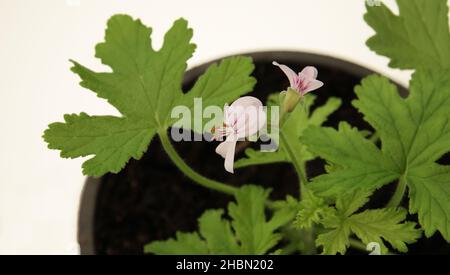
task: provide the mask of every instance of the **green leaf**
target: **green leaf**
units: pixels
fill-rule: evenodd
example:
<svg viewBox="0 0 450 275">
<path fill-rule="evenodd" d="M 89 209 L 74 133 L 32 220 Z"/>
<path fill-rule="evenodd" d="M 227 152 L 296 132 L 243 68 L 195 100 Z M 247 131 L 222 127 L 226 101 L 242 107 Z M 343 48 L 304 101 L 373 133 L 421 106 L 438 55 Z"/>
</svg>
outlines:
<svg viewBox="0 0 450 275">
<path fill-rule="evenodd" d="M 366 190 L 361 189 L 363 190 L 359 190 L 352 192 L 348 192 L 338 197 L 336 201 L 336 208 L 341 216 L 349 216 L 356 212 L 359 209 L 365 205 L 369 200 L 371 193 Z"/>
<path fill-rule="evenodd" d="M 329 255 L 333 255 L 339 253 L 343 256 L 350 244 L 349 243 L 350 228 L 347 224 L 343 224 L 343 225 L 339 227 L 329 231 L 330 232 L 323 233 L 317 236 L 316 243 L 317 246 L 322 246 L 323 248 L 322 254 Z"/>
<path fill-rule="evenodd" d="M 273 214 L 272 222 L 274 222 L 277 224 L 285 225 L 289 223 L 294 219 L 297 214 L 299 210 L 300 204 L 298 200 L 297 200 L 293 197 L 289 195 L 288 195 L 285 200 L 282 200 L 273 202 L 272 207 L 274 211 L 274 216 Z"/>
<path fill-rule="evenodd" d="M 230 223 L 226 220 L 222 220 L 223 210 L 207 210 L 199 219 L 199 229 L 200 233 L 206 241 L 209 250 L 211 254 L 218 255 L 227 255 L 240 254 L 240 248 L 231 229 Z"/>
<path fill-rule="evenodd" d="M 223 210 L 206 210 L 199 219 L 199 233 L 177 233 L 177 240 L 171 239 L 164 241 L 156 241 L 151 243 L 146 246 L 145 251 L 150 253 L 159 254 L 201 254 L 224 255 L 260 255 L 268 253 L 278 242 L 282 236 L 274 232 L 294 217 L 288 215 L 293 211 L 287 212 L 285 209 L 277 211 L 269 221 L 266 221 L 265 212 L 265 205 L 269 194 L 269 190 L 265 190 L 261 187 L 251 185 L 247 185 L 240 188 L 236 193 L 236 203 L 233 202 L 229 204 L 228 209 L 229 214 L 232 218 L 231 227 L 229 221 L 222 218 Z M 292 200 L 288 203 L 292 204 Z"/>
<path fill-rule="evenodd" d="M 237 56 L 223 59 L 220 63 L 211 65 L 206 71 L 197 81 L 193 87 L 183 100 L 183 103 L 190 107 L 192 106 L 194 97 L 202 97 L 204 106 L 217 105 L 223 105 L 252 90 L 254 85 L 256 84 L 256 79 L 248 76 L 254 71 L 254 66 L 250 57 Z"/>
<path fill-rule="evenodd" d="M 61 157 L 68 158 L 80 157 L 95 154 L 95 156 L 87 161 L 83 165 L 83 173 L 94 176 L 100 176 L 109 171 L 116 173 L 120 171 L 131 157 L 139 159 L 147 149 L 148 142 L 155 135 L 155 130 L 149 127 L 149 122 L 144 120 L 140 120 L 124 117 L 120 118 L 111 116 L 89 116 L 84 113 L 79 114 L 65 115 L 65 123 L 51 123 L 45 133 L 45 139 L 49 144 L 49 148 L 61 150 Z"/>
<path fill-rule="evenodd" d="M 397 0 L 400 13 L 396 17 L 383 3 L 381 6 L 367 7 L 367 12 L 364 17 L 367 23 L 375 30 L 376 34 L 367 41 L 367 45 L 374 51 L 391 59 L 389 65 L 394 68 L 409 69 L 426 68 L 430 69 L 437 68 L 443 68 L 450 69 L 450 39 L 448 19 L 448 9 L 447 0 Z"/>
<path fill-rule="evenodd" d="M 49 144 L 49 148 L 61 150 L 61 157 L 95 156 L 83 164 L 84 175 L 100 176 L 108 172 L 118 173 L 131 157 L 139 159 L 146 150 L 156 132 L 165 130 L 176 121 L 170 116 L 174 106 L 184 105 L 192 110 L 194 97 L 203 97 L 203 108 L 212 105 L 222 106 L 227 102 L 249 92 L 255 84 L 255 79 L 249 76 L 254 67 L 249 57 L 233 57 L 224 59 L 219 65 L 214 64 L 199 79 L 190 92 L 183 94 L 182 83 L 187 61 L 192 55 L 196 46 L 190 42 L 193 33 L 185 19 L 178 19 L 165 35 L 163 45 L 157 52 L 152 47 L 150 38 L 151 29 L 142 24 L 140 20 L 134 20 L 126 15 L 115 15 L 109 19 L 104 41 L 96 46 L 96 55 L 103 63 L 111 68 L 112 72 L 95 72 L 73 61 L 72 71 L 81 77 L 80 85 L 96 93 L 100 98 L 104 98 L 121 113 L 123 117 L 97 116 L 88 118 L 83 113 L 77 118 L 72 115 L 71 121 L 51 124 L 44 134 L 44 140 Z"/>
<path fill-rule="evenodd" d="M 321 157 L 334 164 L 333 169 L 330 173 L 321 175 L 313 179 L 313 183 L 309 186 L 317 195 L 325 197 L 331 197 L 360 188 L 363 188 L 372 190 L 392 181 L 399 177 L 399 173 L 396 168 L 391 159 L 383 155 L 373 143 L 363 137 L 357 129 L 350 127 L 347 123 L 343 122 L 339 125 L 339 131 L 326 127 L 327 128 L 312 127 L 305 131 L 303 139 L 308 146 L 308 149 Z"/>
<path fill-rule="evenodd" d="M 228 207 L 229 215 L 233 218 L 232 225 L 241 244 L 243 254 L 260 255 L 264 254 L 277 244 L 281 238 L 280 234 L 274 233 L 274 231 L 284 224 L 283 219 L 277 218 L 266 222 L 265 211 L 265 203 L 269 195 L 269 191 L 257 186 L 250 185 L 240 188 L 236 194 L 236 203 L 230 203 Z"/>
<path fill-rule="evenodd" d="M 408 250 L 406 244 L 414 243 L 421 235 L 421 231 L 416 229 L 415 228 L 416 223 L 408 222 L 400 223 L 406 219 L 407 211 L 403 209 L 387 208 L 388 209 L 367 210 L 361 213 L 349 217 L 347 221 L 349 223 L 351 230 L 355 233 L 357 237 L 361 239 L 363 243 L 367 244 L 371 242 L 376 242 L 381 245 L 382 251 L 387 252 L 387 248 L 383 245 L 383 240 L 391 244 L 393 248 L 401 252 L 407 252 Z"/>
<path fill-rule="evenodd" d="M 318 236 L 316 240 L 316 244 L 323 247 L 323 254 L 345 254 L 346 251 L 350 244 L 350 236 L 353 232 L 366 245 L 372 242 L 379 243 L 382 253 L 389 252 L 384 243 L 385 241 L 391 244 L 391 246 L 401 252 L 407 252 L 407 244 L 415 242 L 421 235 L 421 231 L 414 228 L 416 223 L 410 222 L 403 222 L 408 212 L 403 209 L 390 208 L 370 210 L 355 214 L 355 212 L 365 204 L 368 200 L 370 193 L 365 191 L 358 191 L 344 194 L 339 197 L 336 202 L 336 210 L 332 216 L 330 211 L 328 215 L 322 223 L 327 228 L 332 228 L 327 232 L 323 233 Z"/>
<path fill-rule="evenodd" d="M 408 178 L 410 204 L 409 208 L 411 213 L 418 213 L 419 223 L 423 226 L 426 236 L 429 237 L 433 235 L 437 229 L 439 230 L 446 240 L 450 242 L 450 167 L 433 164 L 429 164 L 413 170 Z"/>
<path fill-rule="evenodd" d="M 308 125 L 312 125 L 319 126 L 323 124 L 327 120 L 329 116 L 333 113 L 340 107 L 342 103 L 341 99 L 334 97 L 330 97 L 326 102 L 324 105 L 318 107 L 313 111 L 308 120 Z"/>
<path fill-rule="evenodd" d="M 307 189 L 304 193 L 302 200 L 299 205 L 299 211 L 298 211 L 294 225 L 301 229 L 306 229 L 311 228 L 313 224 L 317 224 L 321 222 L 324 216 L 328 216 L 330 212 L 330 208 L 323 198 L 321 198 L 313 194 L 311 190 Z"/>
<path fill-rule="evenodd" d="M 307 149 L 304 145 L 301 139 L 301 135 L 306 128 L 312 125 L 320 126 L 327 120 L 328 116 L 338 109 L 341 104 L 341 100 L 337 98 L 332 97 L 322 106 L 316 108 L 308 118 L 305 109 L 309 109 L 313 104 L 315 99 L 314 95 L 308 95 L 304 103 L 306 105 L 299 104 L 289 116 L 280 131 L 281 131 L 286 138 L 286 140 L 296 153 L 300 160 L 305 161 L 313 159 L 314 157 Z M 286 146 L 285 141 L 276 139 L 276 137 L 273 137 L 274 141 L 279 145 L 277 151 L 272 152 L 256 151 L 250 148 L 245 151 L 246 158 L 242 158 L 235 162 L 235 168 L 240 168 L 252 165 L 258 165 L 283 162 L 290 162 L 291 160 L 285 149 Z M 270 106 L 279 105 L 279 94 L 273 94 L 268 99 L 267 105 Z M 270 123 L 271 119 L 269 116 L 268 120 Z"/>
<path fill-rule="evenodd" d="M 115 15 L 108 20 L 108 24 L 105 34 L 105 42 L 96 45 L 96 57 L 100 58 L 103 64 L 107 65 L 112 69 L 112 73 L 97 73 L 89 70 L 75 62 L 72 70 L 80 76 L 82 80 L 81 85 L 96 92 L 98 96 L 106 99 L 125 116 L 132 117 L 137 117 L 148 120 L 156 127 L 163 125 L 165 120 L 169 118 L 173 101 L 183 96 L 181 86 L 187 60 L 191 57 L 195 49 L 195 45 L 190 43 L 193 31 L 187 27 L 187 22 L 183 19 L 177 20 L 165 35 L 162 48 L 157 52 L 152 49 L 150 38 L 151 29 L 145 26 L 138 20 L 134 20 L 126 15 Z"/>
<path fill-rule="evenodd" d="M 176 239 L 171 239 L 164 241 L 155 241 L 145 246 L 144 251 L 146 253 L 151 253 L 161 255 L 204 255 L 208 254 L 208 249 L 206 243 L 200 237 L 197 233 L 187 233 L 177 232 Z"/>
<path fill-rule="evenodd" d="M 409 98 L 405 99 L 400 97 L 395 86 L 385 78 L 377 76 L 371 76 L 363 80 L 362 85 L 355 88 L 358 98 L 354 104 L 379 134 L 382 146 L 380 151 L 372 142 L 365 139 L 354 129 L 345 124 L 341 124 L 339 131 L 328 128 L 308 128 L 304 134 L 304 140 L 310 150 L 334 164 L 334 171 L 316 178 L 310 188 L 320 196 L 339 196 L 340 193 L 360 189 L 372 190 L 399 178 L 404 177 L 409 188 L 410 204 L 410 213 L 418 213 L 420 223 L 425 230 L 426 236 L 431 236 L 436 230 L 440 231 L 446 240 L 450 241 L 450 181 L 449 168 L 435 163 L 441 156 L 450 150 L 450 113 L 448 109 L 450 102 L 450 71 L 417 70 L 411 81 Z"/>
</svg>

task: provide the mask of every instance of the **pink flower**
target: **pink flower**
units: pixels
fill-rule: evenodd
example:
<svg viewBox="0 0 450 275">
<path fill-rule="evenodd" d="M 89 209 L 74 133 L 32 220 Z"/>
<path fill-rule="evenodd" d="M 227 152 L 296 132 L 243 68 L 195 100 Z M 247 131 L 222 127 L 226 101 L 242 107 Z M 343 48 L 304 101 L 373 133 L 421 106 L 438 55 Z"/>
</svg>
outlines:
<svg viewBox="0 0 450 275">
<path fill-rule="evenodd" d="M 290 84 L 290 88 L 298 92 L 302 96 L 306 94 L 323 86 L 323 82 L 316 79 L 318 74 L 318 70 L 314 67 L 310 66 L 305 67 L 298 75 L 291 69 L 287 65 L 280 64 L 274 61 L 272 64 L 279 67 L 286 75 L 288 77 Z"/>
<path fill-rule="evenodd" d="M 216 147 L 216 152 L 225 159 L 224 166 L 226 171 L 233 173 L 233 169 L 235 150 L 236 144 L 238 140 L 255 135 L 265 124 L 266 120 L 266 114 L 262 107 L 261 101 L 254 97 L 246 96 L 238 99 L 229 106 L 225 106 L 223 127 L 218 128 L 215 132 L 215 139 L 221 139 L 226 136 L 226 140 L 222 142 Z"/>
</svg>

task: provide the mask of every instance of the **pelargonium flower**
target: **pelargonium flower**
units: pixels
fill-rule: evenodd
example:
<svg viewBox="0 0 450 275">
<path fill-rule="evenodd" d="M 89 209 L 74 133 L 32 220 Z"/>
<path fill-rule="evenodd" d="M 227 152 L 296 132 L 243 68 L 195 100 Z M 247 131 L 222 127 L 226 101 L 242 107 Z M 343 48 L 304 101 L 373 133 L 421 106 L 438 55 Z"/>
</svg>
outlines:
<svg viewBox="0 0 450 275">
<path fill-rule="evenodd" d="M 306 94 L 323 86 L 324 83 L 316 79 L 318 74 L 318 70 L 312 66 L 308 66 L 303 69 L 300 73 L 296 73 L 286 65 L 280 64 L 274 61 L 272 64 L 279 67 L 286 75 L 288 77 L 290 84 L 290 88 L 298 92 L 302 97 Z"/>
<path fill-rule="evenodd" d="M 225 170 L 231 173 L 235 172 L 233 168 L 234 162 L 235 148 L 238 140 L 255 135 L 266 123 L 266 114 L 262 107 L 263 107 L 261 101 L 254 97 L 246 96 L 238 99 L 229 106 L 225 106 L 224 111 L 224 121 L 222 127 L 215 129 L 214 134 L 215 134 L 214 139 L 222 139 L 226 137 L 225 141 L 221 142 L 217 147 L 215 151 L 225 159 L 224 164 Z"/>
</svg>

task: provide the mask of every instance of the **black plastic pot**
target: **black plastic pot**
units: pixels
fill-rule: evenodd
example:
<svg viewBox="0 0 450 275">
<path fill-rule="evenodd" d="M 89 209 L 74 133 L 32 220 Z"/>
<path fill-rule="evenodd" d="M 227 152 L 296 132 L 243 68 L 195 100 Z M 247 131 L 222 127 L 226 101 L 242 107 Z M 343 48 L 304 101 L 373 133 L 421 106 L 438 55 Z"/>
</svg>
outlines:
<svg viewBox="0 0 450 275">
<path fill-rule="evenodd" d="M 170 161 L 163 150 L 156 136 L 146 153 L 140 161 L 131 160 L 120 174 L 108 174 L 98 179 L 88 178 L 83 189 L 79 214 L 78 237 L 82 254 L 138 254 L 143 252 L 143 245 L 151 241 L 173 237 L 176 231 L 192 231 L 197 229 L 197 219 L 206 208 L 224 208 L 232 197 L 199 186 L 187 179 Z M 364 67 L 328 56 L 297 52 L 261 52 L 244 54 L 253 58 L 256 67 L 254 73 L 258 83 L 251 95 L 259 98 L 264 102 L 270 93 L 279 92 L 289 84 L 281 70 L 271 64 L 274 60 L 288 65 L 297 70 L 308 65 L 317 66 L 320 78 L 326 85 L 315 93 L 318 97 L 314 106 L 321 105 L 331 96 L 343 98 L 343 104 L 339 110 L 332 115 L 326 125 L 336 127 L 339 121 L 344 120 L 361 129 L 371 129 L 362 117 L 351 105 L 351 101 L 354 97 L 353 87 L 364 77 L 375 72 Z M 216 143 L 203 142 L 183 142 L 174 144 L 180 155 L 196 170 L 206 176 L 223 181 L 235 186 L 251 183 L 273 188 L 272 199 L 283 199 L 287 193 L 298 197 L 296 174 L 290 164 L 275 164 L 238 169 L 234 175 L 226 173 L 223 168 L 223 159 L 214 152 Z M 449 245 L 437 234 L 431 239 L 423 239 L 417 244 L 411 246 L 410 253 L 450 253 Z M 185 74 L 184 89 L 188 90 L 209 65 L 217 60 L 192 69 Z M 376 193 L 371 204 L 375 206 L 382 206 L 390 197 L 395 186 L 391 184 Z M 323 168 L 324 162 L 319 159 L 307 164 L 308 176 L 312 177 L 324 172 Z M 237 149 L 237 159 L 243 156 L 244 147 Z M 398 85 L 401 94 L 407 95 L 406 89 Z"/>
</svg>

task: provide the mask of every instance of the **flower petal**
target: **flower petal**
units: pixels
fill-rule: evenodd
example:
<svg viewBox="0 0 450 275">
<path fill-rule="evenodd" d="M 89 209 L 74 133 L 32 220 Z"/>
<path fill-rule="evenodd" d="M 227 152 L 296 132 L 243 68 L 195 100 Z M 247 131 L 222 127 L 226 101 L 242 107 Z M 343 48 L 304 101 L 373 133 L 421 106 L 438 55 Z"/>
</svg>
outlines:
<svg viewBox="0 0 450 275">
<path fill-rule="evenodd" d="M 239 120 L 241 116 L 245 118 L 244 114 L 247 108 L 251 108 L 253 106 L 257 107 L 262 106 L 262 104 L 260 100 L 254 97 L 250 96 L 245 96 L 240 98 L 235 101 L 229 106 L 225 106 L 224 111 L 224 121 L 228 126 L 232 126 L 233 125 Z"/>
<path fill-rule="evenodd" d="M 279 67 L 286 75 L 288 77 L 290 84 L 291 87 L 294 87 L 296 81 L 294 80 L 298 77 L 296 73 L 291 69 L 287 66 L 282 64 L 276 63 L 278 62 L 273 61 L 272 64 Z"/>
<path fill-rule="evenodd" d="M 254 108 L 248 108 L 246 114 L 246 120 L 242 124 L 240 120 L 239 122 L 236 126 L 237 132 L 236 134 L 239 139 L 255 135 L 261 128 L 263 128 L 266 123 L 267 116 L 263 108 L 261 107 L 256 108 L 252 107 Z"/>
<path fill-rule="evenodd" d="M 302 92 L 303 95 L 307 93 L 317 89 L 323 86 L 325 84 L 321 81 L 317 80 L 311 80 L 307 85 L 306 89 Z"/>
<path fill-rule="evenodd" d="M 215 152 L 222 156 L 225 160 L 224 162 L 224 166 L 225 170 L 231 173 L 235 172 L 234 171 L 234 161 L 235 149 L 237 141 L 236 137 L 230 136 L 223 142 L 218 145 Z"/>
<path fill-rule="evenodd" d="M 237 141 L 229 141 L 228 143 L 231 145 L 228 145 L 229 148 L 226 155 L 224 165 L 225 170 L 231 173 L 234 173 L 234 165 L 235 149 Z"/>
<path fill-rule="evenodd" d="M 311 66 L 306 66 L 299 74 L 299 76 L 302 75 L 307 79 L 309 80 L 316 79 L 318 75 L 318 71 L 315 67 Z"/>
<path fill-rule="evenodd" d="M 233 103 L 228 110 L 227 116 L 229 119 L 229 121 L 232 116 L 235 120 L 234 129 L 236 130 L 237 138 L 239 139 L 254 135 L 265 125 L 266 121 L 266 114 L 264 111 L 262 102 L 258 99 L 254 97 L 249 96 L 245 96 L 240 98 Z"/>
<path fill-rule="evenodd" d="M 250 96 L 243 96 L 233 102 L 230 107 L 234 107 L 239 106 L 246 108 L 245 107 L 253 106 L 257 107 L 262 106 L 262 102 L 257 98 Z"/>
<path fill-rule="evenodd" d="M 215 152 L 220 155 L 224 158 L 225 158 L 230 145 L 229 142 L 225 141 L 222 142 L 216 147 Z"/>
<path fill-rule="evenodd" d="M 225 122 L 228 126 L 232 126 L 236 130 L 241 129 L 247 127 L 248 129 L 248 124 L 250 120 L 254 120 L 257 115 L 258 111 L 262 109 L 262 102 L 258 99 L 254 97 L 249 96 L 245 96 L 240 98 L 231 104 L 225 111 Z"/>
<path fill-rule="evenodd" d="M 227 137 L 225 141 L 219 144 L 216 148 L 216 153 L 225 158 L 224 166 L 226 171 L 233 173 L 234 159 L 235 149 L 238 139 L 247 137 L 255 134 L 266 124 L 266 114 L 263 108 L 262 102 L 257 98 L 249 96 L 245 96 L 238 99 L 229 106 L 225 106 L 224 122 L 226 123 L 226 131 L 231 130 L 231 132 L 226 133 Z"/>
</svg>

